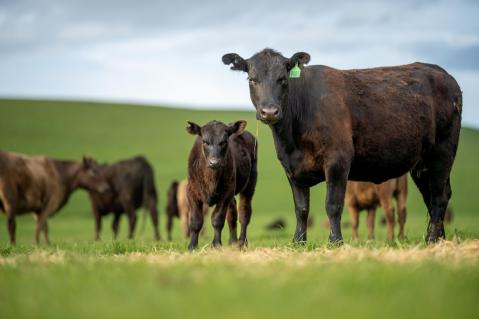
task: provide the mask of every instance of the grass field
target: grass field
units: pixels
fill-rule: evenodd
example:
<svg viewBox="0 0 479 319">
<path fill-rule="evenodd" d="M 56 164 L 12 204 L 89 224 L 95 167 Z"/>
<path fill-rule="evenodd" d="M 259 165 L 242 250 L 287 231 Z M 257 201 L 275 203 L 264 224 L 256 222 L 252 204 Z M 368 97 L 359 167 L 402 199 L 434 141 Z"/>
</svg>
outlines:
<svg viewBox="0 0 479 319">
<path fill-rule="evenodd" d="M 457 158 L 452 174 L 454 222 L 446 227 L 448 242 L 428 248 L 422 243 L 427 221 L 426 212 L 415 186 L 410 182 L 405 242 L 385 243 L 385 229 L 377 223 L 377 241 L 350 242 L 350 229 L 344 228 L 345 246 L 338 249 L 327 249 L 328 230 L 321 225 L 326 218 L 324 210 L 324 184 L 312 190 L 311 214 L 315 219 L 315 226 L 308 232 L 309 245 L 298 247 L 290 243 L 294 228 L 293 204 L 288 184 L 275 154 L 269 128 L 259 124 L 259 180 L 254 200 L 248 252 L 241 252 L 227 247 L 218 251 L 209 248 L 211 225 L 200 242 L 201 249 L 194 253 L 185 252 L 187 243 L 181 236 L 176 222 L 173 242 L 154 242 L 150 224 L 141 217 L 135 241 L 126 241 L 126 221 L 122 223 L 119 242 L 111 241 L 110 218 L 105 219 L 102 242 L 93 242 L 93 221 L 87 197 L 82 190 L 74 194 L 66 207 L 49 221 L 52 246 L 32 246 L 34 222 L 29 215 L 17 218 L 18 246 L 8 246 L 5 218 L 0 216 L 0 318 L 135 317 L 209 318 L 213 316 L 240 318 L 352 317 L 479 318 L 479 198 L 475 193 L 479 185 L 479 131 L 463 129 Z M 62 158 L 79 159 L 84 153 L 109 162 L 140 154 L 146 155 L 155 168 L 156 180 L 160 195 L 161 230 L 164 239 L 164 211 L 166 190 L 171 180 L 185 178 L 186 159 L 193 140 L 184 130 L 186 119 L 202 124 L 212 119 L 227 121 L 242 119 L 248 120 L 248 129 L 256 134 L 257 125 L 253 112 L 201 111 L 81 102 L 0 100 L 0 149 Z M 268 233 L 263 226 L 276 217 L 284 217 L 288 223 L 284 230 Z M 360 237 L 365 238 L 365 227 L 360 227 Z M 343 220 L 350 220 L 345 211 Z"/>
</svg>

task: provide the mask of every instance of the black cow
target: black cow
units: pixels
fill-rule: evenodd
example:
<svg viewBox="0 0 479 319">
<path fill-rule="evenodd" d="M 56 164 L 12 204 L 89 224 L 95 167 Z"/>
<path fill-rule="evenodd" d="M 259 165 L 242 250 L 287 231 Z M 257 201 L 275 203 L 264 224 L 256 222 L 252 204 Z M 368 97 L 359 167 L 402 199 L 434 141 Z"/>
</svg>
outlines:
<svg viewBox="0 0 479 319">
<path fill-rule="evenodd" d="M 417 63 L 402 66 L 352 70 L 340 70 L 320 65 L 304 67 L 310 60 L 309 54 L 300 51 L 288 59 L 271 49 L 266 49 L 245 60 L 235 53 L 224 55 L 222 59 L 225 64 L 232 64 L 232 69 L 247 72 L 251 99 L 257 111 L 257 118 L 271 127 L 278 157 L 283 166 L 291 186 L 295 203 L 297 223 L 294 241 L 306 241 L 306 226 L 309 209 L 309 188 L 325 180 L 327 184 L 326 209 L 331 224 L 330 243 L 342 243 L 342 237 L 340 225 L 347 180 L 368 181 L 379 183 L 402 175 L 409 171 L 421 193 L 430 215 L 426 239 L 429 243 L 445 237 L 443 223 L 444 213 L 451 195 L 450 173 L 457 149 L 461 123 L 462 93 L 455 79 L 444 70 L 436 65 Z M 293 72 L 299 73 L 299 77 L 290 77 Z"/>
</svg>

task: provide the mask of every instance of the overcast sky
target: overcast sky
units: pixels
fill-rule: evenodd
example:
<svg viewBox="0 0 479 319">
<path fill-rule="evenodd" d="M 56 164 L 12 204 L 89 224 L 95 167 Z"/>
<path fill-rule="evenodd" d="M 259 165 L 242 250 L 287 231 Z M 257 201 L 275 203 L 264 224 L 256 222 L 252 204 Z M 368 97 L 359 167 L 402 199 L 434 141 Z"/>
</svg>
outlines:
<svg viewBox="0 0 479 319">
<path fill-rule="evenodd" d="M 423 61 L 441 65 L 458 80 L 464 93 L 464 124 L 479 127 L 479 1 L 277 1 L 225 1 L 138 1 L 0 0 L 0 96 L 10 96 L 106 100 L 174 105 L 203 108 L 239 108 L 252 109 L 245 74 L 231 71 L 221 63 L 221 56 L 228 52 L 236 52 L 246 58 L 265 47 L 271 47 L 288 56 L 299 50 L 311 53 L 311 64 L 322 64 L 338 68 L 361 68 Z"/>
</svg>

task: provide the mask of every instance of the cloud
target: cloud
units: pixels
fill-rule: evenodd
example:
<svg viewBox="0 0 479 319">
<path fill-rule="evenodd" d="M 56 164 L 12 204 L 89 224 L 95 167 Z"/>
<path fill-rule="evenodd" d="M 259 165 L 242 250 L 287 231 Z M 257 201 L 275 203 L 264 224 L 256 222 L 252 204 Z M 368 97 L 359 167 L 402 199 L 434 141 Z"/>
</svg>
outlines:
<svg viewBox="0 0 479 319">
<path fill-rule="evenodd" d="M 358 68 L 400 64 L 416 61 L 424 61 L 441 65 L 454 75 L 458 74 L 464 91 L 465 121 L 479 125 L 479 112 L 465 112 L 469 108 L 475 108 L 475 96 L 470 91 L 479 80 L 479 18 L 479 3 L 472 1 L 404 1 L 388 2 L 371 0 L 363 1 L 303 1 L 294 5 L 289 1 L 182 1 L 104 1 L 18 0 L 0 2 L 0 95 L 19 95 L 124 100 L 194 106 L 251 108 L 244 74 L 229 71 L 220 61 L 222 54 L 234 51 L 247 58 L 264 47 L 275 48 L 287 56 L 301 50 L 311 53 L 313 64 L 323 64 L 339 68 Z"/>
</svg>

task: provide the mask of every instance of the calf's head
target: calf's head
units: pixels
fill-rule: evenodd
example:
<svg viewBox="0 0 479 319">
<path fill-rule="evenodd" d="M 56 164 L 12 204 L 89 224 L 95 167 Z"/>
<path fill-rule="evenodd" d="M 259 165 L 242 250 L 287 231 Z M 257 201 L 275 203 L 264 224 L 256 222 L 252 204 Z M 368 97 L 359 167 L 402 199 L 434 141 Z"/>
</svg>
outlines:
<svg viewBox="0 0 479 319">
<path fill-rule="evenodd" d="M 93 159 L 88 157 L 83 157 L 78 175 L 77 176 L 77 182 L 79 187 L 88 190 L 97 191 L 95 192 L 104 193 L 110 189 L 109 185 L 102 173 L 100 167 L 97 162 Z"/>
<path fill-rule="evenodd" d="M 310 61 L 310 54 L 303 52 L 296 53 L 289 59 L 284 57 L 279 53 L 270 49 L 265 49 L 248 59 L 244 59 L 236 53 L 225 54 L 222 58 L 223 63 L 227 65 L 232 65 L 231 69 L 241 71 L 248 73 L 248 77 L 251 100 L 257 111 L 256 117 L 264 123 L 269 124 L 274 124 L 282 119 L 284 112 L 283 108 L 286 107 L 286 103 L 288 88 L 290 82 L 289 75 L 289 71 L 297 65 L 301 68 Z"/>
<path fill-rule="evenodd" d="M 197 135 L 201 139 L 202 145 L 201 149 L 206 161 L 208 167 L 212 169 L 217 169 L 225 165 L 226 155 L 228 151 L 229 138 L 234 134 L 241 134 L 244 130 L 247 122 L 242 120 L 228 125 L 218 121 L 211 121 L 202 127 L 192 122 L 186 122 L 189 124 L 186 128 L 187 132 L 193 135 Z"/>
</svg>

